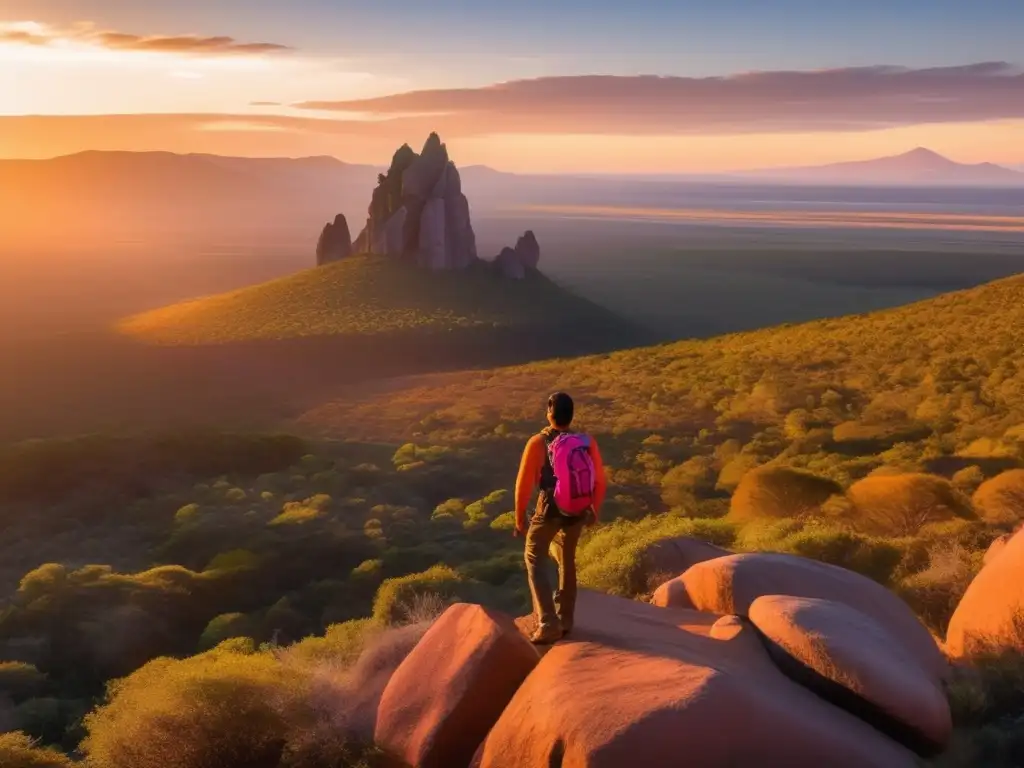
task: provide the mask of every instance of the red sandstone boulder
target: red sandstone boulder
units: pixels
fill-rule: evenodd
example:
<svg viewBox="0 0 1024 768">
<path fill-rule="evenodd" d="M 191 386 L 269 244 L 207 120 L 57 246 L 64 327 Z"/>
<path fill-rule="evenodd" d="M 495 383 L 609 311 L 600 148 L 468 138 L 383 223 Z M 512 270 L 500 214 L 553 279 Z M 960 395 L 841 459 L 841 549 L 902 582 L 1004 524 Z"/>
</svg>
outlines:
<svg viewBox="0 0 1024 768">
<path fill-rule="evenodd" d="M 950 708 L 939 679 L 928 674 L 902 644 L 877 622 L 863 613 L 840 603 L 815 599 L 765 595 L 754 601 L 749 610 L 750 621 L 763 633 L 780 668 L 794 679 L 834 703 L 856 714 L 902 743 L 925 755 L 940 752 L 948 742 L 952 728 Z M 779 659 L 780 651 L 795 661 L 795 665 Z"/>
<path fill-rule="evenodd" d="M 375 741 L 383 749 L 414 768 L 458 768 L 468 766 L 483 739 L 517 689 L 538 662 L 538 652 L 518 631 L 510 618 L 477 605 L 458 604 L 449 608 L 435 623 L 394 673 L 384 692 L 377 715 Z"/>
<path fill-rule="evenodd" d="M 989 653 L 999 653 L 1009 651 L 1024 652 L 1024 529 L 1013 535 L 996 557 L 990 558 L 969 586 L 950 620 L 946 642 L 947 652 L 954 657 L 969 657 Z"/>
<path fill-rule="evenodd" d="M 483 768 L 519 768 L 558 765 L 568 768 L 621 768 L 625 766 L 711 768 L 726 766 L 826 766 L 833 768 L 911 768 L 914 755 L 879 732 L 790 681 L 775 668 L 754 629 L 734 621 L 722 624 L 724 640 L 710 636 L 719 617 L 687 610 L 667 609 L 596 593 L 580 593 L 573 637 L 554 645 L 516 693 L 487 738 L 476 762 Z"/>
<path fill-rule="evenodd" d="M 892 592 L 874 581 L 848 570 L 797 556 L 769 553 L 731 555 L 699 563 L 656 591 L 653 602 L 662 607 L 691 605 L 700 611 L 747 616 L 751 605 L 757 598 L 766 595 L 778 595 L 824 599 L 849 606 L 871 617 L 889 632 L 933 679 L 944 679 L 948 674 L 948 666 L 935 640 L 904 602 Z"/>
</svg>

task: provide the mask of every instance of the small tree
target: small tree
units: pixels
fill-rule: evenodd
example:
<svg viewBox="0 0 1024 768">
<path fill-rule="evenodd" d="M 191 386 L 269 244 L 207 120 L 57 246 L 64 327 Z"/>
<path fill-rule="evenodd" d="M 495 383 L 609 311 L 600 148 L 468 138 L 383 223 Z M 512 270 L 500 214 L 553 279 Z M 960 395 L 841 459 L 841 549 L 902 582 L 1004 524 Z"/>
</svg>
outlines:
<svg viewBox="0 0 1024 768">
<path fill-rule="evenodd" d="M 843 491 L 835 481 L 797 469 L 772 466 L 750 471 L 744 475 L 733 495 L 728 518 L 735 522 L 746 522 L 761 518 L 799 518 L 819 513 L 823 504 L 832 496 Z"/>
<path fill-rule="evenodd" d="M 699 498 L 713 494 L 715 482 L 714 463 L 710 457 L 696 456 L 666 472 L 661 480 L 661 498 L 666 505 L 673 508 L 693 506 Z"/>
<path fill-rule="evenodd" d="M 973 505 L 979 516 L 991 524 L 1014 526 L 1024 519 L 1024 470 L 1017 469 L 1005 472 L 980 485 L 973 497 Z"/>
<path fill-rule="evenodd" d="M 946 478 L 920 473 L 873 475 L 860 480 L 849 489 L 848 496 L 853 505 L 851 522 L 856 529 L 866 533 L 895 536 L 913 536 L 925 525 L 949 520 L 959 517 L 968 518 L 974 515 L 960 492 Z"/>
</svg>

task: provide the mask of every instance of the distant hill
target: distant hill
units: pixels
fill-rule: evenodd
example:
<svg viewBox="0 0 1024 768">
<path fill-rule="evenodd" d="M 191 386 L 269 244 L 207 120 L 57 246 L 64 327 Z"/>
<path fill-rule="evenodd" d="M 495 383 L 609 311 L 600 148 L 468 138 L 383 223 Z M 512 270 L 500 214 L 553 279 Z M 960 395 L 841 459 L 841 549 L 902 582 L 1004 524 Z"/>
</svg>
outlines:
<svg viewBox="0 0 1024 768">
<path fill-rule="evenodd" d="M 457 331 L 534 330 L 543 335 L 558 328 L 565 351 L 573 349 L 579 336 L 588 334 L 591 328 L 606 332 L 615 327 L 624 330 L 628 325 L 603 309 L 562 289 L 539 273 L 520 281 L 504 281 L 483 268 L 442 274 L 419 270 L 392 257 L 354 256 L 343 261 L 251 287 L 169 306 L 128 318 L 118 324 L 119 331 L 137 340 L 168 345 L 202 345 L 304 337 L 392 335 L 419 331 L 451 333 Z"/>
<path fill-rule="evenodd" d="M 462 408 L 477 415 L 459 428 L 485 430 L 492 420 L 529 421 L 536 405 L 520 394 L 567 388 L 579 396 L 588 428 L 598 431 L 697 435 L 702 430 L 745 442 L 757 431 L 782 444 L 813 432 L 804 450 L 812 461 L 850 452 L 853 439 L 882 445 L 879 451 L 935 434 L 932 458 L 964 448 L 979 438 L 991 438 L 991 446 L 973 448 L 979 459 L 948 457 L 947 462 L 964 466 L 1024 450 L 1024 304 L 1024 275 L 885 311 L 623 351 L 604 356 L 424 378 L 381 396 L 340 394 L 333 402 L 307 414 L 303 422 L 362 439 L 396 439 L 413 424 L 452 406 L 456 395 Z M 846 423 L 840 438 L 833 436 L 832 426 Z M 1005 434 L 1015 436 L 1003 447 L 998 440 Z M 903 462 L 896 448 L 888 460 Z"/>
<path fill-rule="evenodd" d="M 757 179 L 812 183 L 871 185 L 918 185 L 1007 186 L 1024 186 L 1024 173 L 990 163 L 970 164 L 957 163 L 931 150 L 920 147 L 902 154 L 863 161 L 846 162 L 820 166 L 768 169 L 740 175 Z"/>
<path fill-rule="evenodd" d="M 340 207 L 355 210 L 365 206 L 364 189 L 377 178 L 375 166 L 347 164 L 330 157 L 288 158 L 245 158 L 208 155 L 180 155 L 164 152 L 88 152 L 44 160 L 0 160 L 0 240 L 31 236 L 34 243 L 73 238 L 112 236 L 120 238 L 150 237 L 155 234 L 251 232 L 303 228 L 332 216 Z"/>
<path fill-rule="evenodd" d="M 651 342 L 650 336 L 609 311 L 571 293 L 537 273 L 521 281 L 504 280 L 485 269 L 433 274 L 387 257 L 359 256 L 251 287 L 173 305 L 124 319 L 108 332 L 70 334 L 0 346 L 0 357 L 20 361 L 0 379 L 0 440 L 123 428 L 133 430 L 177 424 L 251 425 L 272 423 L 325 400 L 344 385 L 418 373 L 467 369 L 607 351 Z"/>
</svg>

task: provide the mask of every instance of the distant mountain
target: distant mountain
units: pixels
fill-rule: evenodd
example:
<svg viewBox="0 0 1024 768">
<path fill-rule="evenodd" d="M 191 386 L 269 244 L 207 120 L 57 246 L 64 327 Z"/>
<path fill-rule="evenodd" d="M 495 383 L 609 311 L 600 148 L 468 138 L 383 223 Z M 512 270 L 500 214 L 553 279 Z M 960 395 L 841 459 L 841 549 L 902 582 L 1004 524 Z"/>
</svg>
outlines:
<svg viewBox="0 0 1024 768">
<path fill-rule="evenodd" d="M 0 160 L 0 236 L 30 235 L 35 243 L 41 239 L 116 235 L 122 238 L 195 233 L 211 230 L 260 232 L 316 226 L 340 210 L 356 211 L 365 207 L 365 189 L 374 183 L 378 169 L 372 166 L 347 164 L 331 157 L 283 158 L 247 158 L 161 152 L 87 152 L 43 160 Z"/>
<path fill-rule="evenodd" d="M 970 164 L 957 163 L 931 150 L 920 147 L 902 154 L 863 161 L 846 162 L 820 166 L 797 167 L 760 170 L 737 175 L 741 177 L 790 182 L 871 185 L 951 185 L 974 186 L 1024 186 L 1024 173 L 990 163 Z"/>
</svg>

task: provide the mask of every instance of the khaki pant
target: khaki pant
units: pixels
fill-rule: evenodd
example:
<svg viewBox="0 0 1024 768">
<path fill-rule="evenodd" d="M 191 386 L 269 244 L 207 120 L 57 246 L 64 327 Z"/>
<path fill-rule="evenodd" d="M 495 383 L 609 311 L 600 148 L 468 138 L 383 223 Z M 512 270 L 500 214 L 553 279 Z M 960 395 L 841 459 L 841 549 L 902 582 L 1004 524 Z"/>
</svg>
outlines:
<svg viewBox="0 0 1024 768">
<path fill-rule="evenodd" d="M 556 513 L 545 514 L 539 510 L 531 520 L 526 537 L 525 559 L 534 612 L 538 620 L 538 627 L 543 628 L 561 625 L 564 632 L 572 628 L 577 592 L 576 569 L 576 549 L 585 524 L 583 518 L 569 518 Z M 559 572 L 558 589 L 553 592 L 546 571 L 550 549 L 554 556 Z"/>
</svg>

